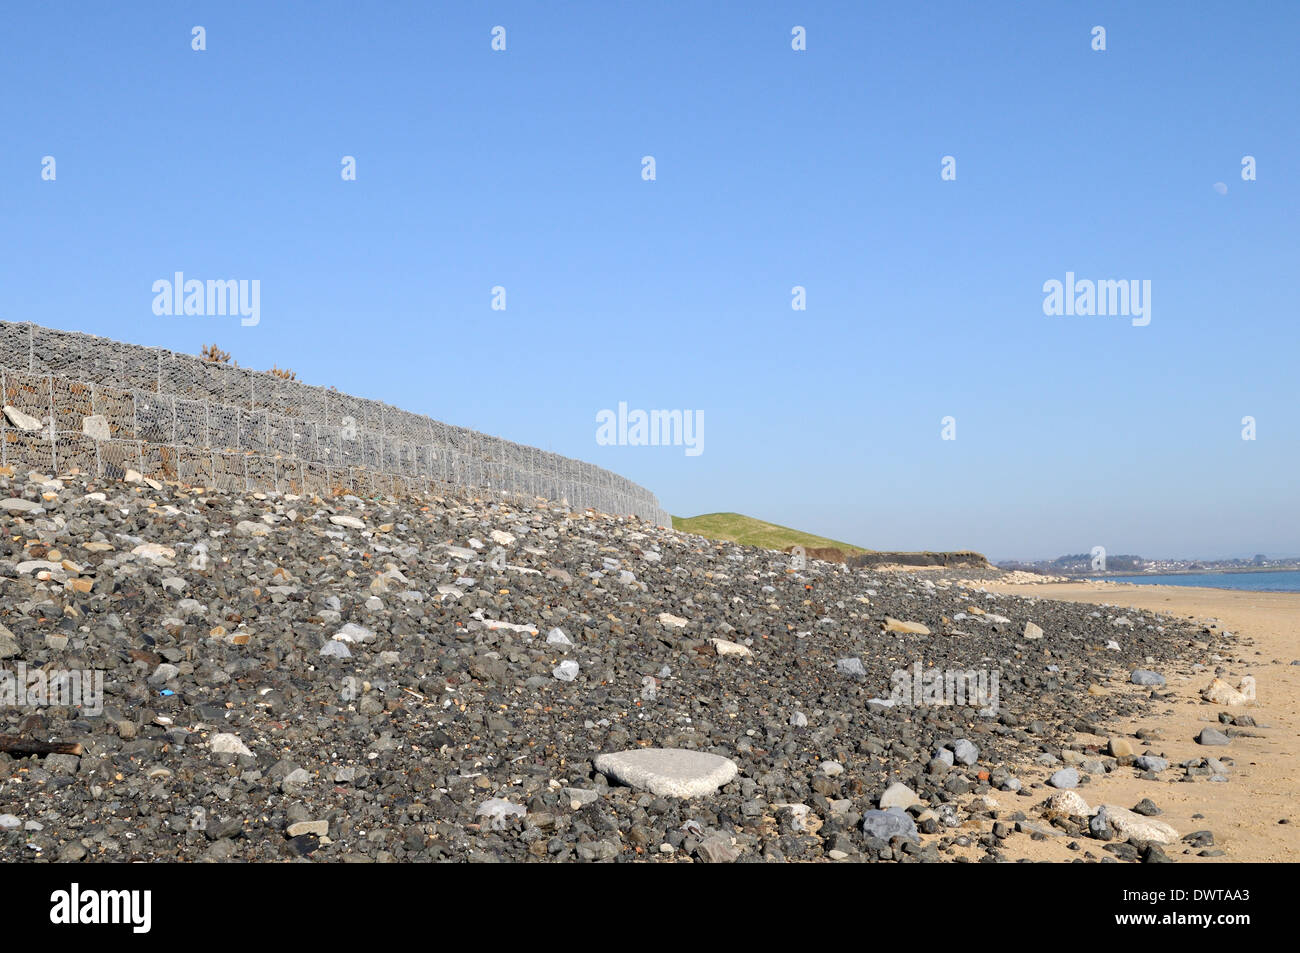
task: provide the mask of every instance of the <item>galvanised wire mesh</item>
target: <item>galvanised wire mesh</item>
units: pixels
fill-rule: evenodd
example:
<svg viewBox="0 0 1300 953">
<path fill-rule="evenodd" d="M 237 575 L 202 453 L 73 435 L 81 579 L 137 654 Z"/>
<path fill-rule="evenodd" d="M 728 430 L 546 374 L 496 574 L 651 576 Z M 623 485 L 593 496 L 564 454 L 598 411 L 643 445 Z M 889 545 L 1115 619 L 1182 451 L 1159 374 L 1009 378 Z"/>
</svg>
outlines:
<svg viewBox="0 0 1300 953">
<path fill-rule="evenodd" d="M 0 322 L 0 387 L 4 403 L 41 422 L 40 431 L 21 430 L 0 414 L 0 464 L 24 466 L 50 473 L 73 468 L 118 479 L 130 468 L 146 476 L 237 490 L 267 489 L 293 493 L 347 491 L 372 495 L 459 488 L 480 495 L 541 497 L 611 514 L 633 514 L 665 526 L 672 520 L 650 491 L 604 468 L 445 423 L 378 402 L 192 356 L 24 323 Z M 83 433 L 84 420 L 95 415 L 104 418 L 108 433 Z"/>
</svg>

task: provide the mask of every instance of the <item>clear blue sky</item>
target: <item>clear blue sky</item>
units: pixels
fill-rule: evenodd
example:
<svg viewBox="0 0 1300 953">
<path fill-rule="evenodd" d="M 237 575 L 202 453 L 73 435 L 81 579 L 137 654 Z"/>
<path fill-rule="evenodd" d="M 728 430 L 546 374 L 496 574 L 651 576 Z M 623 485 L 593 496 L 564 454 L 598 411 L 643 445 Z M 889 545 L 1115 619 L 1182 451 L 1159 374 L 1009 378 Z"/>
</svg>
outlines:
<svg viewBox="0 0 1300 953">
<path fill-rule="evenodd" d="M 0 11 L 0 316 L 191 352 L 215 340 L 247 367 L 292 366 L 302 378 L 608 466 L 653 489 L 674 514 L 737 510 L 876 548 L 978 548 L 998 559 L 1089 551 L 1169 556 L 1300 553 L 1297 286 L 1300 267 L 1299 5 L 1292 3 L 130 3 L 6 4 Z M 1153 320 L 1143 328 L 1122 317 L 1044 316 L 1042 284 L 1069 271 L 1095 279 L 1150 279 Z M 596 446 L 596 413 L 623 400 L 631 407 L 703 410 L 704 453 L 690 458 L 678 447 Z M 151 284 L 173 274 L 261 281 L 261 319 L 154 316 Z M 941 156 L 956 157 L 957 181 L 940 181 Z M 1242 156 L 1256 156 L 1258 181 L 1241 181 Z M 507 311 L 490 310 L 492 286 L 507 288 Z M 792 286 L 807 287 L 807 311 L 790 309 Z M 507 51 L 490 50 L 493 26 L 507 27 Z M 807 51 L 791 51 L 792 26 L 807 28 Z M 356 156 L 357 181 L 341 180 L 342 156 Z M 943 416 L 957 418 L 957 440 L 939 439 Z M 1107 51 L 1091 50 L 1092 26 L 1106 27 Z M 657 180 L 642 181 L 641 156 L 656 157 Z M 1244 415 L 1257 418 L 1258 440 L 1240 439 Z M 192 26 L 206 28 L 206 51 L 191 50 Z M 55 157 L 57 179 L 41 180 L 43 156 Z"/>
</svg>

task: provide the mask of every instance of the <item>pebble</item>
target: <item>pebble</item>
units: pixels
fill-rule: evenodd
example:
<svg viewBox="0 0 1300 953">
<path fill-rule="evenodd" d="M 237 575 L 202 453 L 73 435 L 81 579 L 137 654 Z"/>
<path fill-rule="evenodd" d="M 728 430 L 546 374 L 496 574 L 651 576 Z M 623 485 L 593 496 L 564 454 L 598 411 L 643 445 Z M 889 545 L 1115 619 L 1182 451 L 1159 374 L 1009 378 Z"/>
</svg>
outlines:
<svg viewBox="0 0 1300 953">
<path fill-rule="evenodd" d="M 836 663 L 836 668 L 839 673 L 855 677 L 865 677 L 867 673 L 860 658 L 855 657 L 838 659 Z"/>
<path fill-rule="evenodd" d="M 900 782 L 895 782 L 888 787 L 879 798 L 878 805 L 881 810 L 897 807 L 905 810 L 915 805 L 921 805 L 925 803 L 911 788 Z"/>
<path fill-rule="evenodd" d="M 252 752 L 234 733 L 222 733 L 212 736 L 209 742 L 210 750 L 215 753 L 219 753 L 252 756 Z M 134 725 L 130 734 L 134 737 Z"/>
<path fill-rule="evenodd" d="M 1134 684 L 1144 686 L 1164 687 L 1166 684 L 1166 680 L 1164 676 L 1152 671 L 1141 669 L 1136 669 L 1131 673 L 1130 680 Z"/>
<path fill-rule="evenodd" d="M 869 810 L 864 813 L 861 825 L 863 833 L 870 837 L 874 837 L 887 842 L 895 837 L 900 837 L 918 842 L 920 838 L 914 820 L 901 808 L 893 807 L 885 810 Z"/>
<path fill-rule="evenodd" d="M 1071 790 L 1062 790 L 1051 796 L 1048 800 L 1047 805 L 1050 810 L 1077 817 L 1082 816 L 1088 816 L 1092 814 L 1092 810 L 1082 796 Z"/>
<path fill-rule="evenodd" d="M 1053 773 L 1048 780 L 1048 784 L 1053 787 L 1060 789 L 1072 789 L 1078 786 L 1080 782 L 1080 776 L 1078 770 L 1071 767 L 1061 769 Z"/>
<path fill-rule="evenodd" d="M 952 747 L 953 757 L 957 763 L 969 766 L 975 764 L 979 756 L 979 750 L 973 743 L 966 739 L 962 739 L 955 742 Z"/>
<path fill-rule="evenodd" d="M 1222 746 L 1230 744 L 1231 740 L 1228 736 L 1214 728 L 1207 727 L 1202 729 L 1196 738 L 1197 743 L 1208 746 Z"/>
</svg>

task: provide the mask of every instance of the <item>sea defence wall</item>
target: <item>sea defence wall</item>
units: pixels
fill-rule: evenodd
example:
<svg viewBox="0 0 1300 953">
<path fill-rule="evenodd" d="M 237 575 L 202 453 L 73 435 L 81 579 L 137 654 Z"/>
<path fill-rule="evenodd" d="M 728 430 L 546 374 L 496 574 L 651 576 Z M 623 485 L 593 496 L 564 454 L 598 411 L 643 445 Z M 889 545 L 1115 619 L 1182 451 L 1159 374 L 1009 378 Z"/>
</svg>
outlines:
<svg viewBox="0 0 1300 953">
<path fill-rule="evenodd" d="M 54 473 L 75 468 L 102 476 L 120 477 L 130 468 L 152 478 L 230 489 L 328 493 L 342 490 L 363 495 L 460 490 L 478 495 L 539 497 L 612 514 L 633 514 L 670 527 L 672 519 L 649 490 L 601 467 L 444 423 L 378 402 L 168 350 L 128 344 L 86 334 L 0 321 L 0 389 L 5 404 L 40 422 L 39 429 L 22 429 L 0 414 L 0 463 Z"/>
</svg>

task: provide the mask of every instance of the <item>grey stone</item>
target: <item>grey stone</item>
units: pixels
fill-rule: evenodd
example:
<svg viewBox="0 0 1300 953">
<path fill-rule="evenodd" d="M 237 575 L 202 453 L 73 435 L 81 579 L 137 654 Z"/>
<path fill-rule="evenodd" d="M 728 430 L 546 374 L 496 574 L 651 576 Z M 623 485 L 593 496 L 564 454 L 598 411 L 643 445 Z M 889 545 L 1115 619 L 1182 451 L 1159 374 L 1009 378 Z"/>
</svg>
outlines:
<svg viewBox="0 0 1300 953">
<path fill-rule="evenodd" d="M 1080 776 L 1077 769 L 1071 767 L 1058 770 L 1052 774 L 1047 783 L 1051 786 L 1060 789 L 1072 789 L 1078 786 L 1080 780 Z"/>
<path fill-rule="evenodd" d="M 1157 756 L 1149 755 L 1142 755 L 1134 758 L 1134 764 L 1139 770 L 1157 772 L 1167 770 L 1169 766 L 1169 762 L 1165 759 Z"/>
<path fill-rule="evenodd" d="M 1197 736 L 1196 740 L 1200 745 L 1215 746 L 1221 746 L 1230 744 L 1231 739 L 1226 735 L 1214 728 L 1206 727 Z"/>
<path fill-rule="evenodd" d="M 599 792 L 594 790 L 570 787 L 565 787 L 562 792 L 564 797 L 569 803 L 572 808 L 575 804 L 579 807 L 593 803 L 601 799 Z"/>
<path fill-rule="evenodd" d="M 602 840 L 598 841 L 581 843 L 576 847 L 579 859 L 591 862 L 610 861 L 616 858 L 620 852 L 621 848 L 619 844 L 612 840 Z"/>
<path fill-rule="evenodd" d="M 739 854 L 725 836 L 716 833 L 710 835 L 703 840 L 696 849 L 696 854 L 704 863 L 732 863 L 738 859 Z"/>
<path fill-rule="evenodd" d="M 969 766 L 975 764 L 978 759 L 979 750 L 973 743 L 966 739 L 962 739 L 955 742 L 952 747 L 953 752 L 953 756 L 956 762 Z"/>
<path fill-rule="evenodd" d="M 865 835 L 887 841 L 895 837 L 901 837 L 919 842 L 919 835 L 914 821 L 902 808 L 893 807 L 883 810 L 869 810 L 864 813 L 861 826 Z"/>
<path fill-rule="evenodd" d="M 302 793 L 312 780 L 311 774 L 305 768 L 296 768 L 283 778 L 280 783 L 281 790 L 285 793 L 293 795 Z"/>
<path fill-rule="evenodd" d="M 349 622 L 337 631 L 332 637 L 335 641 L 347 643 L 370 643 L 376 641 L 378 637 L 374 630 Z"/>
<path fill-rule="evenodd" d="M 836 663 L 836 668 L 839 673 L 856 677 L 865 677 L 867 673 L 859 657 L 850 657 L 848 658 L 840 658 Z"/>
<path fill-rule="evenodd" d="M 1131 674 L 1130 679 L 1133 684 L 1144 686 L 1162 687 L 1166 685 L 1166 680 L 1164 676 L 1152 671 L 1141 669 L 1136 669 Z"/>
</svg>

